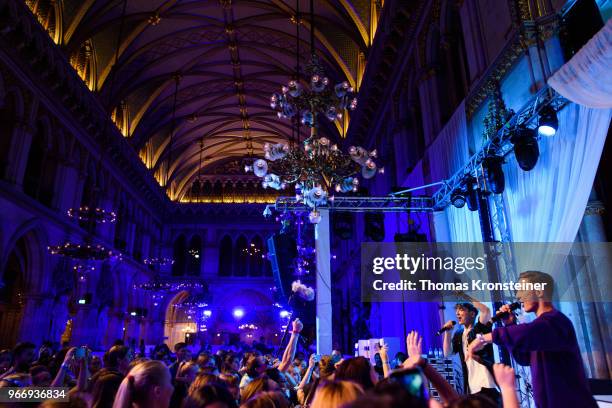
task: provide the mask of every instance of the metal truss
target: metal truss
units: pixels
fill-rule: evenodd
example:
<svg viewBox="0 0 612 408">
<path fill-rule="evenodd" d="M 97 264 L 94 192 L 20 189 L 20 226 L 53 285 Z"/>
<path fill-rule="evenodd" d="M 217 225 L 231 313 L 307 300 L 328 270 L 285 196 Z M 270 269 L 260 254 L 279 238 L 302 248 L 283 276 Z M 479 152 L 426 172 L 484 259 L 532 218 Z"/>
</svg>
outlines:
<svg viewBox="0 0 612 408">
<path fill-rule="evenodd" d="M 384 212 L 408 212 L 412 211 L 429 212 L 433 211 L 431 197 L 424 196 L 406 197 L 390 197 L 384 196 L 382 197 L 335 197 L 334 200 L 328 200 L 327 204 L 318 208 L 334 211 L 353 212 L 365 212 L 369 211 Z M 279 197 L 273 207 L 277 211 L 281 212 L 286 211 L 310 211 L 311 208 L 296 200 L 295 197 Z"/>
<path fill-rule="evenodd" d="M 445 182 L 441 188 L 433 194 L 432 198 L 433 202 L 433 208 L 435 211 L 442 210 L 449 205 L 451 195 L 455 189 L 460 188 L 464 180 L 468 176 L 472 176 L 477 177 L 482 163 L 485 158 L 492 155 L 505 156 L 513 151 L 513 145 L 510 140 L 517 126 L 523 126 L 533 129 L 537 127 L 537 117 L 542 108 L 546 106 L 551 106 L 555 111 L 559 111 L 568 101 L 549 87 L 545 87 L 537 93 L 534 97 L 509 119 L 507 123 L 501 128 L 500 128 L 494 138 L 488 140 L 479 151 L 471 157 L 466 165 Z"/>
</svg>

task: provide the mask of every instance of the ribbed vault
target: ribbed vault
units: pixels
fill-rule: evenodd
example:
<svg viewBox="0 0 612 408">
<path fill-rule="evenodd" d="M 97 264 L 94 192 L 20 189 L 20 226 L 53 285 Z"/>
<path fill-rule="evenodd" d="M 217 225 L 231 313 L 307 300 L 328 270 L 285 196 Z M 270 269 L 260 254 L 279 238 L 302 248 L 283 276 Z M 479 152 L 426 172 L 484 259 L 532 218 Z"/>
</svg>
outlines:
<svg viewBox="0 0 612 408">
<path fill-rule="evenodd" d="M 278 119 L 269 106 L 269 96 L 294 75 L 296 66 L 297 36 L 296 0 L 129 0 L 123 13 L 124 0 L 27 0 L 28 5 L 39 18 L 52 37 L 64 50 L 90 88 L 99 95 L 121 132 L 126 136 L 142 160 L 163 186 L 168 179 L 167 188 L 170 198 L 177 200 L 186 197 L 194 179 L 201 174 L 223 178 L 218 170 L 245 157 L 262 154 L 263 143 L 287 140 L 292 134 L 291 123 Z M 376 14 L 382 2 L 371 0 L 315 0 L 315 48 L 333 82 L 347 80 L 357 88 L 364 68 L 364 57 L 372 40 Z M 310 56 L 309 33 L 310 29 L 309 0 L 300 0 L 300 66 L 304 67 Z M 323 121 L 321 131 L 336 139 L 344 125 Z M 302 138 L 308 132 L 303 127 Z"/>
</svg>

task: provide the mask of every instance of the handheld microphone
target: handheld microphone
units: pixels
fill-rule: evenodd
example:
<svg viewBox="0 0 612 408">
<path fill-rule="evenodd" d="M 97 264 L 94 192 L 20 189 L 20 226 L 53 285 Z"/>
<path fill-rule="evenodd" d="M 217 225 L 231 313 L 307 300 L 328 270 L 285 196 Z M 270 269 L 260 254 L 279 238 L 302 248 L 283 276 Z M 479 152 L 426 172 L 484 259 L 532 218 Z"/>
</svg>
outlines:
<svg viewBox="0 0 612 408">
<path fill-rule="evenodd" d="M 441 335 L 442 333 L 452 329 L 456 324 L 456 321 L 452 321 L 451 323 L 452 323 L 450 327 L 443 327 L 435 333 L 437 334 L 435 335 Z"/>
<path fill-rule="evenodd" d="M 497 323 L 506 318 L 509 317 L 510 312 L 497 312 L 491 319 L 491 323 Z M 521 307 L 521 303 L 519 302 L 515 302 L 509 305 L 511 311 L 513 311 L 520 308 Z"/>
</svg>

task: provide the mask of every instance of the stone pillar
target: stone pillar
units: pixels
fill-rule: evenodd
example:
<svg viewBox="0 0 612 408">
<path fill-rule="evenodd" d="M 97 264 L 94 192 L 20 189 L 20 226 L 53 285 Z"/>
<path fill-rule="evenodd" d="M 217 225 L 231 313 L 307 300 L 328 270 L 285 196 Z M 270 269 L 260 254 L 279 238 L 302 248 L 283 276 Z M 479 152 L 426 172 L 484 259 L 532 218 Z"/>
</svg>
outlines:
<svg viewBox="0 0 612 408">
<path fill-rule="evenodd" d="M 218 276 L 219 260 L 220 253 L 219 248 L 219 242 L 215 241 L 210 237 L 214 231 L 207 231 L 203 238 L 204 245 L 203 249 L 203 253 L 202 272 L 200 276 L 205 277 L 214 277 Z"/>
<path fill-rule="evenodd" d="M 317 267 L 316 286 L 316 345 L 318 354 L 330 354 L 332 350 L 332 327 L 331 280 L 330 249 L 330 240 L 329 209 L 319 210 L 322 218 L 315 228 L 316 269 Z"/>
<path fill-rule="evenodd" d="M 79 185 L 79 176 L 77 164 L 71 161 L 64 161 L 59 165 L 58 174 L 54 188 L 53 201 L 52 206 L 63 212 L 66 211 L 74 205 L 74 198 L 77 193 L 77 189 Z"/>
<path fill-rule="evenodd" d="M 23 299 L 23 319 L 20 328 L 19 341 L 29 341 L 39 345 L 43 340 L 47 340 L 50 332 L 52 322 L 50 313 L 52 309 L 52 300 L 49 295 L 43 294 L 26 294 Z"/>
<path fill-rule="evenodd" d="M 8 163 L 6 173 L 6 179 L 21 189 L 24 175 L 27 164 L 28 155 L 34 131 L 30 124 L 23 122 L 17 122 L 15 125 L 14 134 L 11 141 L 10 152 L 8 156 Z"/>
<path fill-rule="evenodd" d="M 95 343 L 94 339 L 97 335 L 97 316 L 95 316 L 95 310 L 89 305 L 78 305 L 76 313 L 73 318 L 72 335 L 70 342 L 72 346 L 91 345 Z"/>
<path fill-rule="evenodd" d="M 108 312 L 108 326 L 103 334 L 104 338 L 103 345 L 105 349 L 108 349 L 109 347 L 115 340 L 124 338 L 125 318 L 125 312 L 120 309 L 113 309 Z"/>
</svg>

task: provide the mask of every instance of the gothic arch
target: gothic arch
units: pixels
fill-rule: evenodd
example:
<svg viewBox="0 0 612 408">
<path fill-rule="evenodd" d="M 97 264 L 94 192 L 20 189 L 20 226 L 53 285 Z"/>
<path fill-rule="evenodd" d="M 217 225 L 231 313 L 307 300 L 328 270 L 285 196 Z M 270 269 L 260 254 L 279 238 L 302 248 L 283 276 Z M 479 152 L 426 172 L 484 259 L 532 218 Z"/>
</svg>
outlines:
<svg viewBox="0 0 612 408">
<path fill-rule="evenodd" d="M 40 224 L 39 220 L 35 219 L 31 219 L 17 228 L 7 243 L 3 252 L 7 258 L 2 260 L 2 271 L 4 271 L 9 254 L 14 250 L 19 242 L 22 241 L 25 249 L 24 258 L 27 262 L 24 269 L 24 283 L 29 293 L 36 293 L 41 292 L 50 287 L 50 277 L 48 272 L 49 266 L 47 250 L 48 240 L 47 234 Z"/>
</svg>

